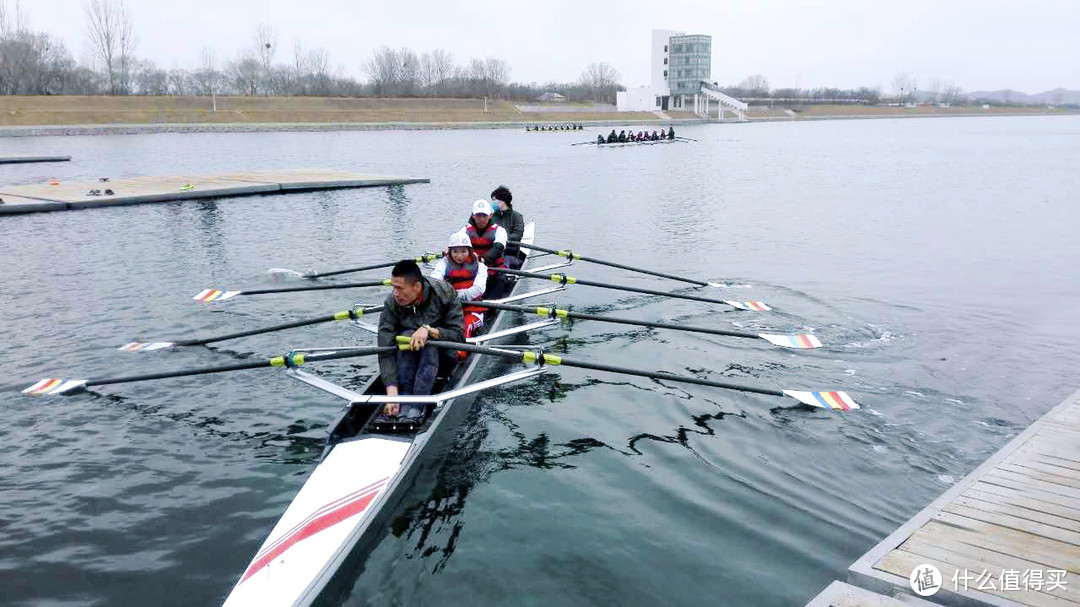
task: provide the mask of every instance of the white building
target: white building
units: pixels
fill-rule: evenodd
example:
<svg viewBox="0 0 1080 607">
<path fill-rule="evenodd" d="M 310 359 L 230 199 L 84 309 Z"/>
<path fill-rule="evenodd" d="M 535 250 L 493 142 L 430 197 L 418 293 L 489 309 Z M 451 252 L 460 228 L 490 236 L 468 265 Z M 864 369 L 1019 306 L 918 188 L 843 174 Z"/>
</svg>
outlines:
<svg viewBox="0 0 1080 607">
<path fill-rule="evenodd" d="M 748 108 L 746 104 L 719 92 L 711 82 L 711 35 L 688 35 L 681 31 L 667 30 L 652 30 L 651 44 L 650 85 L 617 92 L 617 111 L 663 111 L 671 109 L 687 110 L 703 116 L 709 113 L 710 100 L 716 100 L 720 117 L 726 108 L 740 115 Z"/>
</svg>

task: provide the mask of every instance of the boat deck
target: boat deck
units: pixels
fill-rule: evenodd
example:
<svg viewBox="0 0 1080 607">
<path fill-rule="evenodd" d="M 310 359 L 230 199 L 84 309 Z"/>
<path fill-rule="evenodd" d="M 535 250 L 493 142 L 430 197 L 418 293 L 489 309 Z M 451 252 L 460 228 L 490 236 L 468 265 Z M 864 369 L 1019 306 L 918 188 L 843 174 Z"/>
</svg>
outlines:
<svg viewBox="0 0 1080 607">
<path fill-rule="evenodd" d="M 182 175 L 137 177 L 133 178 L 85 181 L 52 181 L 48 183 L 0 187 L 0 214 L 82 209 L 148 203 L 331 189 L 385 186 L 430 182 L 425 178 L 376 175 L 344 171 L 315 169 L 282 169 L 272 170 L 233 172 L 207 175 Z"/>
<path fill-rule="evenodd" d="M 927 599 L 939 604 L 974 606 L 1080 606 L 1080 484 L 1080 390 L 1039 419 L 944 494 L 849 567 L 848 581 L 870 591 L 891 595 L 913 593 L 908 580 L 913 570 L 931 564 L 941 572 L 941 589 Z"/>
</svg>

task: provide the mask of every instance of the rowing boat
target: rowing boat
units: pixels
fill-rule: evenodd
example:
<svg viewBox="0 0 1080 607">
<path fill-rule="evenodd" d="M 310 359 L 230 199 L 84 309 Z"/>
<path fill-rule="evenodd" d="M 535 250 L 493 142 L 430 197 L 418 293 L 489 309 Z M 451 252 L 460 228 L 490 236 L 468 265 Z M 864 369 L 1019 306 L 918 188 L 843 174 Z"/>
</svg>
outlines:
<svg viewBox="0 0 1080 607">
<path fill-rule="evenodd" d="M 480 344 L 559 324 L 564 319 L 579 319 L 766 341 L 777 347 L 815 350 L 823 345 L 811 334 L 784 335 L 735 331 L 705 326 L 689 326 L 579 313 L 546 305 L 529 308 L 509 304 L 565 290 L 568 285 L 588 286 L 727 306 L 754 313 L 771 310 L 763 301 L 737 301 L 581 279 L 561 273 L 542 273 L 581 261 L 633 271 L 713 289 L 733 286 L 591 258 L 567 249 L 547 249 L 535 243 L 535 223 L 529 223 L 518 243 L 523 257 L 522 270 L 495 269 L 514 280 L 510 294 L 502 299 L 475 303 L 489 309 L 487 330 L 463 343 L 428 340 L 428 346 L 471 353 L 464 363 L 449 364 L 441 371 L 432 396 L 387 396 L 377 375 L 359 393 L 297 368 L 305 363 L 389 353 L 403 346 L 295 350 L 266 360 L 114 378 L 80 379 L 43 378 L 22 391 L 33 396 L 69 394 L 100 386 L 270 367 L 285 368 L 286 374 L 349 403 L 333 424 L 320 461 L 228 595 L 225 605 L 303 604 L 343 601 L 371 549 L 389 529 L 389 516 L 398 511 L 403 500 L 428 480 L 424 473 L 438 471 L 440 455 L 480 391 L 531 378 L 561 366 L 794 399 L 806 406 L 844 412 L 860 408 L 846 392 L 793 390 L 739 384 L 657 370 L 627 368 L 554 354 L 539 347 L 502 345 L 492 348 Z M 381 310 L 383 306 L 357 307 L 328 315 L 203 339 L 167 342 L 131 342 L 119 349 L 132 352 L 149 352 L 206 344 L 325 322 L 348 321 L 375 333 L 378 328 L 362 321 L 363 314 Z M 237 295 L 257 295 L 308 290 L 381 286 L 385 281 L 254 290 L 208 289 L 194 298 L 207 305 L 217 305 Z M 415 426 L 381 422 L 376 415 L 386 402 L 417 403 L 430 408 L 430 414 Z M 523 278 L 551 281 L 557 285 L 518 294 Z M 510 312 L 533 313 L 544 320 L 509 327 Z M 525 368 L 493 376 L 491 372 L 500 359 L 523 363 Z M 543 253 L 559 256 L 560 262 L 536 268 L 535 259 Z M 310 275 L 331 276 L 387 264 Z"/>
<path fill-rule="evenodd" d="M 623 147 L 637 145 L 646 145 L 665 144 L 683 142 L 686 140 L 678 139 L 673 139 L 661 138 L 663 139 L 653 140 L 631 141 L 605 143 L 601 144 L 596 141 L 590 141 L 575 143 L 570 145 L 591 145 L 597 147 Z"/>
<path fill-rule="evenodd" d="M 422 468 L 422 454 L 433 449 L 434 439 L 461 419 L 478 391 L 522 380 L 543 372 L 542 366 L 511 373 L 476 383 L 483 357 L 473 355 L 436 381 L 435 396 L 387 397 L 378 374 L 358 393 L 296 368 L 287 372 L 301 381 L 350 401 L 333 425 L 321 460 L 239 579 L 226 601 L 225 606 L 280 604 L 306 605 L 331 595 L 354 576 L 367 551 L 386 531 L 386 522 Z M 434 407 L 420 426 L 393 433 L 376 431 L 376 416 L 383 403 L 390 402 L 421 402 Z M 558 321 L 544 321 L 503 330 L 509 313 L 490 312 L 485 332 L 469 341 L 478 343 L 513 335 Z M 529 265 L 536 224 L 530 223 L 525 230 L 520 251 L 527 256 L 522 267 Z M 501 302 L 509 302 L 560 290 L 555 288 L 517 295 L 520 280 Z"/>
</svg>

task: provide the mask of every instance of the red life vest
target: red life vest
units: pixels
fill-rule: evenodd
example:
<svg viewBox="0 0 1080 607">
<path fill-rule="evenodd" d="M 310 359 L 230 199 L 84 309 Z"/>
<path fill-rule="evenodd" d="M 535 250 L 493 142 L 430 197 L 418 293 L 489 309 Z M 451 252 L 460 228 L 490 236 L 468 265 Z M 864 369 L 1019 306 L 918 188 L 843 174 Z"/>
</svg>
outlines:
<svg viewBox="0 0 1080 607">
<path fill-rule="evenodd" d="M 482 233 L 478 233 L 477 227 L 470 221 L 466 227 L 466 231 L 471 241 L 474 253 L 482 258 L 495 243 L 495 238 L 499 225 L 491 221 Z M 493 263 L 487 264 L 489 267 L 489 275 L 497 274 L 490 268 L 507 268 L 504 257 L 498 257 Z"/>
<path fill-rule="evenodd" d="M 473 286 L 476 277 L 479 270 L 479 261 L 477 256 L 474 252 L 464 264 L 458 264 L 448 255 L 445 256 L 446 269 L 444 280 L 450 284 L 457 291 L 465 290 Z M 469 306 L 463 302 L 463 312 L 474 312 L 483 313 L 487 309 L 477 306 Z"/>
</svg>

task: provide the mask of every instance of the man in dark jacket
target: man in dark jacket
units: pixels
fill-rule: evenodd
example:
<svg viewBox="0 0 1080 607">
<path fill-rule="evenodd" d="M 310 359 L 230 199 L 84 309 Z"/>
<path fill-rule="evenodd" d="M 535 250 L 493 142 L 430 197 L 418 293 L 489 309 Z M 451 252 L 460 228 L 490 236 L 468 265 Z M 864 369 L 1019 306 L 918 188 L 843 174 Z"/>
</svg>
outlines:
<svg viewBox="0 0 1080 607">
<path fill-rule="evenodd" d="M 397 335 L 410 335 L 410 350 L 379 354 L 380 374 L 388 396 L 405 395 L 431 395 L 439 364 L 438 348 L 425 346 L 428 339 L 458 342 L 464 342 L 463 315 L 460 299 L 449 283 L 424 278 L 419 267 L 414 260 L 402 260 L 395 265 L 391 274 L 392 294 L 385 300 L 378 327 L 378 346 L 395 345 Z M 401 405 L 394 403 L 385 405 L 383 412 L 384 416 L 417 419 L 423 418 L 426 407 L 416 404 Z"/>
<path fill-rule="evenodd" d="M 511 243 L 520 242 L 524 232 L 525 224 L 522 214 L 514 210 L 512 204 L 512 195 L 509 189 L 504 186 L 500 185 L 490 195 L 492 203 L 496 208 L 491 220 L 501 226 L 507 231 L 508 242 L 504 254 L 507 267 L 514 269 L 520 269 L 522 262 L 519 253 L 519 246 Z"/>
</svg>

